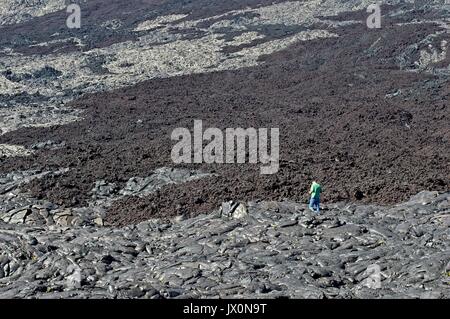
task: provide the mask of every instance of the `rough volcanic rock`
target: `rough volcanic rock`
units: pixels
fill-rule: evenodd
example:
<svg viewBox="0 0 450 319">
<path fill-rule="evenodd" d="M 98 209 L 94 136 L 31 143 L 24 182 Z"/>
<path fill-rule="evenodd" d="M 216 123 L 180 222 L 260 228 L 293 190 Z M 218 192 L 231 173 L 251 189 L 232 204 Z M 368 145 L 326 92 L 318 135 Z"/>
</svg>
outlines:
<svg viewBox="0 0 450 319">
<path fill-rule="evenodd" d="M 0 223 L 0 298 L 218 298 L 282 298 L 446 298 L 450 297 L 449 260 L 450 193 L 422 192 L 409 201 L 390 207 L 338 203 L 326 206 L 320 214 L 310 212 L 305 205 L 291 202 L 254 202 L 232 205 L 249 212 L 238 219 L 230 218 L 219 211 L 189 219 L 163 219 L 148 221 L 122 228 L 85 227 L 35 227 Z M 224 203 L 223 208 L 229 211 L 230 203 Z"/>
<path fill-rule="evenodd" d="M 8 1 L 0 4 L 0 248 L 0 298 L 215 298 L 219 297 L 318 298 L 449 298 L 450 157 L 449 102 L 450 87 L 449 20 L 450 7 L 436 1 L 383 0 L 381 29 L 366 28 L 368 0 L 227 0 L 141 0 L 81 1 L 82 28 L 73 30 L 66 27 L 66 2 L 50 0 Z M 262 177 L 259 164 L 205 164 L 175 165 L 171 159 L 172 131 L 179 127 L 191 129 L 195 119 L 202 120 L 205 128 L 280 128 L 280 168 L 277 174 Z M 319 216 L 306 209 L 307 188 L 312 178 L 323 184 L 325 208 Z"/>
<path fill-rule="evenodd" d="M 327 1 L 324 12 L 332 16 L 318 15 L 317 3 L 310 4 L 309 11 L 299 11 L 307 3 L 287 2 L 244 10 L 248 14 L 259 13 L 236 20 L 228 15 L 205 20 L 198 27 L 214 34 L 231 34 L 238 29 L 280 23 L 284 19 L 283 28 L 299 25 L 312 32 L 322 29 L 323 22 L 332 20 L 332 37 L 301 40 L 305 30 L 296 30 L 292 36 L 265 37 L 265 42 L 241 49 L 235 58 L 224 60 L 208 73 L 192 75 L 193 69 L 181 67 L 181 76 L 150 80 L 137 85 L 110 92 L 85 96 L 71 104 L 71 108 L 83 114 L 83 120 L 63 126 L 46 128 L 26 128 L 1 135 L 0 143 L 28 148 L 44 141 L 66 142 L 62 149 L 36 149 L 32 156 L 1 159 L 0 173 L 36 169 L 52 171 L 62 168 L 72 168 L 67 174 L 36 180 L 24 188 L 35 196 L 68 207 L 82 207 L 87 205 L 96 182 L 102 180 L 123 190 L 130 178 L 147 178 L 148 172 L 161 167 L 175 167 L 211 173 L 215 176 L 181 185 L 168 185 L 144 198 L 122 198 L 109 213 L 110 222 L 124 224 L 138 222 L 154 216 L 210 212 L 228 200 L 283 200 L 306 201 L 309 180 L 318 178 L 325 187 L 324 200 L 329 202 L 344 200 L 386 203 L 396 203 L 422 190 L 448 191 L 450 184 L 449 159 L 450 150 L 449 111 L 449 76 L 438 67 L 440 56 L 447 52 L 443 44 L 449 36 L 439 18 L 445 18 L 445 12 L 433 8 L 433 21 L 424 18 L 422 23 L 412 23 L 417 17 L 417 8 L 408 4 L 384 7 L 383 29 L 369 30 L 361 21 L 366 15 L 364 10 L 347 13 L 334 11 L 334 2 Z M 170 138 L 172 130 L 179 127 L 192 128 L 194 119 L 202 119 L 205 127 L 276 127 L 280 128 L 280 170 L 276 175 L 260 176 L 259 165 L 174 165 L 169 154 L 174 143 Z M 159 32 L 169 29 L 171 22 L 185 29 L 193 20 L 173 18 L 151 22 L 163 26 Z M 183 64 L 194 56 L 189 55 L 177 61 Z M 197 62 L 207 61 L 210 51 Z M 209 38 L 205 36 L 196 40 L 206 43 Z M 203 65 L 197 72 L 206 72 Z M 161 77 L 161 68 L 154 74 Z M 137 50 L 134 57 L 142 59 Z M 181 52 L 177 46 L 172 52 Z M 63 81 L 59 75 L 54 81 Z M 150 47 L 160 50 L 158 45 Z"/>
</svg>

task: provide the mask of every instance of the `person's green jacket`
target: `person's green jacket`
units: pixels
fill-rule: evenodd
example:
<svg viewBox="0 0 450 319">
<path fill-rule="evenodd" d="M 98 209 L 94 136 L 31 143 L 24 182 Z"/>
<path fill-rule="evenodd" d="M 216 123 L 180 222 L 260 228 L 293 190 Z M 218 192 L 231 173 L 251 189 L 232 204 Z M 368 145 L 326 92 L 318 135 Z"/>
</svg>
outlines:
<svg viewBox="0 0 450 319">
<path fill-rule="evenodd" d="M 320 199 L 320 195 L 322 190 L 321 187 L 321 185 L 315 182 L 313 182 L 311 186 L 310 193 L 311 194 L 311 198 Z"/>
</svg>

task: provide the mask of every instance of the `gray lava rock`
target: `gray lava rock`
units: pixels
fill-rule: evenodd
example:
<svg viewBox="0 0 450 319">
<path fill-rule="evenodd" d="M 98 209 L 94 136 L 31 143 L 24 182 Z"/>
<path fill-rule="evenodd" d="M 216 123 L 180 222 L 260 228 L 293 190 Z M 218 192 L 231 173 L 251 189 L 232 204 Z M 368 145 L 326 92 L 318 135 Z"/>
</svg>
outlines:
<svg viewBox="0 0 450 319">
<path fill-rule="evenodd" d="M 216 212 L 191 218 L 184 217 L 175 222 L 157 219 L 121 228 L 109 228 L 96 225 L 92 220 L 101 217 L 103 211 L 92 208 L 69 210 L 42 203 L 18 207 L 1 215 L 7 222 L 0 223 L 0 298 L 207 298 L 280 297 L 303 298 L 448 298 L 450 294 L 450 259 L 448 209 L 444 204 L 450 194 L 433 194 L 421 195 L 410 201 L 390 207 L 379 207 L 372 205 L 331 205 L 318 217 L 297 203 L 281 202 L 223 203 L 220 214 Z M 27 223 L 27 219 L 35 214 L 55 220 L 55 225 Z M 8 221 L 17 214 L 17 221 L 26 221 L 14 224 Z"/>
</svg>

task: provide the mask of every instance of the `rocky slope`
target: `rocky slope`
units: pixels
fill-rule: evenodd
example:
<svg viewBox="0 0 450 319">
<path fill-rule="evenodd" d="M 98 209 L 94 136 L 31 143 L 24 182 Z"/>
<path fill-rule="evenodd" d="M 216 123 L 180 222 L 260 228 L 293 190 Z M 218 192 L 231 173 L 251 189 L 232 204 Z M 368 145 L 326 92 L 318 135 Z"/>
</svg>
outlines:
<svg viewBox="0 0 450 319">
<path fill-rule="evenodd" d="M 2 129 L 9 131 L 0 137 L 5 153 L 23 156 L 3 158 L 0 173 L 68 170 L 63 174 L 35 180 L 22 188 L 33 195 L 69 209 L 87 206 L 94 186 L 103 181 L 114 186 L 112 193 L 123 188 L 131 178 L 147 178 L 152 171 L 165 167 L 202 171 L 212 175 L 208 178 L 170 186 L 142 198 L 121 198 L 108 213 L 110 224 L 121 225 L 138 222 L 156 216 L 210 212 L 227 200 L 280 200 L 305 201 L 310 180 L 316 178 L 326 186 L 324 201 L 360 201 L 392 204 L 402 201 L 423 190 L 448 191 L 450 186 L 449 74 L 448 45 L 450 39 L 444 22 L 449 17 L 443 7 L 429 5 L 416 6 L 409 4 L 383 7 L 383 28 L 369 30 L 365 23 L 367 13 L 363 4 L 335 9 L 337 2 L 298 1 L 255 5 L 250 9 L 223 7 L 227 14 L 216 12 L 209 18 L 181 17 L 183 10 L 134 24 L 145 40 L 112 44 L 100 50 L 117 50 L 112 61 L 123 62 L 123 68 L 113 69 L 109 60 L 100 59 L 93 70 L 84 66 L 84 58 L 70 57 L 66 54 L 78 54 L 84 57 L 92 51 L 51 54 L 37 60 L 25 54 L 8 64 L 11 72 L 7 77 L 30 88 L 57 99 L 61 92 L 77 92 L 77 77 L 89 81 L 88 92 L 100 89 L 112 79 L 120 79 L 130 86 L 106 92 L 85 95 L 64 106 L 49 116 L 44 100 L 31 107 L 32 113 L 21 114 L 13 104 L 0 110 L 13 115 L 3 116 Z M 205 127 L 232 128 L 241 127 L 280 128 L 280 169 L 276 175 L 260 176 L 259 165 L 223 165 L 219 164 L 175 165 L 170 156 L 174 142 L 170 138 L 173 130 L 180 127 L 192 129 L 194 119 L 202 119 Z M 55 64 L 33 68 L 34 64 L 56 56 L 63 61 L 75 61 L 68 73 Z M 66 125 L 52 126 L 53 120 L 68 122 L 76 112 L 79 120 Z M 14 71 L 13 64 L 30 66 L 30 72 Z M 28 100 L 7 95 L 7 103 L 21 103 Z M 62 83 L 67 90 L 57 89 Z M 117 87 L 109 84 L 104 89 Z M 144 81 L 148 76 L 157 78 Z"/>
<path fill-rule="evenodd" d="M 140 0 L 80 1 L 82 29 L 66 28 L 66 2 L 50 0 L 0 1 L 0 245 L 0 298 L 188 298 L 230 297 L 359 298 L 377 297 L 412 298 L 449 298 L 450 263 L 449 233 L 450 223 L 450 53 L 450 6 L 440 1 L 382 1 L 382 28 L 368 29 L 366 23 L 369 0 L 319 0 L 297 1 L 275 0 Z M 276 175 L 261 176 L 258 165 L 207 164 L 175 165 L 171 159 L 171 132 L 178 127 L 192 128 L 194 119 L 203 119 L 205 127 L 280 127 L 280 170 Z M 313 178 L 324 184 L 326 209 L 317 216 L 306 209 L 307 187 Z M 374 288 L 370 271 L 374 267 L 380 270 L 381 285 Z"/>
<path fill-rule="evenodd" d="M 189 298 L 229 297 L 234 298 L 374 298 L 450 298 L 450 193 L 423 192 L 404 203 L 389 207 L 370 205 L 337 204 L 329 205 L 318 215 L 309 211 L 305 205 L 288 202 L 253 202 L 246 204 L 223 203 L 221 211 L 188 219 L 157 219 L 122 228 L 107 228 L 88 225 L 82 227 L 38 226 L 0 222 L 0 298 Z M 380 286 L 372 286 L 370 269 L 375 265 L 380 269 Z"/>
</svg>

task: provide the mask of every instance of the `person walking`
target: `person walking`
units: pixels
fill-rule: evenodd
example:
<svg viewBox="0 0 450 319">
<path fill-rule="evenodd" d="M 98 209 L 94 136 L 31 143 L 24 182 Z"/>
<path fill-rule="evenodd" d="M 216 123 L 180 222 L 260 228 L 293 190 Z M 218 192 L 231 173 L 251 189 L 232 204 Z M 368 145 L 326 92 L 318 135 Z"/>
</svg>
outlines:
<svg viewBox="0 0 450 319">
<path fill-rule="evenodd" d="M 311 195 L 309 205 L 309 209 L 318 213 L 320 212 L 320 195 L 322 191 L 321 185 L 319 184 L 315 181 L 313 181 L 310 189 L 309 194 Z"/>
</svg>

